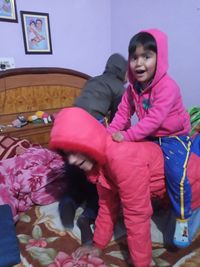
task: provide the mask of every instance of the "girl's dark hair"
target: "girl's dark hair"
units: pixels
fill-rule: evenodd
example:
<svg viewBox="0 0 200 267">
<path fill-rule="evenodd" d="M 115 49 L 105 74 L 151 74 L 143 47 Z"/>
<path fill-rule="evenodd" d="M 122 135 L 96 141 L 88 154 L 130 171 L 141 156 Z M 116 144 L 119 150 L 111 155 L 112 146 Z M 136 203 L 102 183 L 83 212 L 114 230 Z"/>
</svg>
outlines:
<svg viewBox="0 0 200 267">
<path fill-rule="evenodd" d="M 156 53 L 157 53 L 157 46 L 156 42 L 154 38 L 150 33 L 146 32 L 139 32 L 139 33 L 133 36 L 130 41 L 128 49 L 129 55 L 133 55 L 135 52 L 137 47 L 139 46 L 143 46 L 145 50 L 151 50 Z"/>
</svg>

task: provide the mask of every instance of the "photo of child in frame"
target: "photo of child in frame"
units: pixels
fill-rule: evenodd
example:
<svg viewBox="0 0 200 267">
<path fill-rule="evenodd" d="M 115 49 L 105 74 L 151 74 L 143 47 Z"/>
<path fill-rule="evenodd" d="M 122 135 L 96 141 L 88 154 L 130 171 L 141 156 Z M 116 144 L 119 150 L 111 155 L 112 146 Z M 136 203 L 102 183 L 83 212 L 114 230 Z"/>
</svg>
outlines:
<svg viewBox="0 0 200 267">
<path fill-rule="evenodd" d="M 44 25 L 43 19 L 37 18 L 27 18 L 27 29 L 29 45 L 30 49 L 46 50 L 47 49 L 46 32 L 43 25 Z"/>
</svg>

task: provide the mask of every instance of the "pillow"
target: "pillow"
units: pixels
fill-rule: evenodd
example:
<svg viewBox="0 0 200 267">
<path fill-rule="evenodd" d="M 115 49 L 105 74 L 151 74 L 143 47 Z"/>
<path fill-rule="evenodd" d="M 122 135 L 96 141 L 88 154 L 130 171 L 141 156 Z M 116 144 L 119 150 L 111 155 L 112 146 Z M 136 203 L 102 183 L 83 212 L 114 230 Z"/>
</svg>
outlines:
<svg viewBox="0 0 200 267">
<path fill-rule="evenodd" d="M 13 157 L 13 156 L 23 154 L 27 148 L 31 147 L 32 145 L 29 141 L 25 139 L 21 139 L 4 135 L 0 135 L 0 160 L 1 160 Z"/>
</svg>

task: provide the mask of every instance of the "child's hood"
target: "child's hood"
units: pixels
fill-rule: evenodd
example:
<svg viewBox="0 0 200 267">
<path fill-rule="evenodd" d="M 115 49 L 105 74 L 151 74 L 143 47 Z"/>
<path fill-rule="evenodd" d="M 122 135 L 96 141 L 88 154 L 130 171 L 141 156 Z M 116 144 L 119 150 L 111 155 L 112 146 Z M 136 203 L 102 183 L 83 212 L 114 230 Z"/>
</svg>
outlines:
<svg viewBox="0 0 200 267">
<path fill-rule="evenodd" d="M 166 34 L 161 31 L 157 29 L 150 29 L 148 30 L 144 30 L 141 32 L 147 32 L 153 36 L 156 41 L 157 47 L 157 63 L 156 70 L 151 86 L 153 86 L 167 73 L 168 67 L 168 43 Z M 134 84 L 134 78 L 132 75 L 131 68 L 130 70 L 130 65 L 129 63 L 128 72 L 128 77 L 131 84 Z"/>
<path fill-rule="evenodd" d="M 50 141 L 49 145 L 51 149 L 58 150 L 64 150 L 67 152 L 79 152 L 85 154 L 91 158 L 96 160 L 100 164 L 105 164 L 105 153 L 106 137 L 107 135 L 105 127 L 101 124 L 93 117 L 89 113 L 82 109 L 77 107 L 72 107 L 70 108 L 65 108 L 60 111 L 56 117 L 52 130 L 51 129 Z"/>
</svg>

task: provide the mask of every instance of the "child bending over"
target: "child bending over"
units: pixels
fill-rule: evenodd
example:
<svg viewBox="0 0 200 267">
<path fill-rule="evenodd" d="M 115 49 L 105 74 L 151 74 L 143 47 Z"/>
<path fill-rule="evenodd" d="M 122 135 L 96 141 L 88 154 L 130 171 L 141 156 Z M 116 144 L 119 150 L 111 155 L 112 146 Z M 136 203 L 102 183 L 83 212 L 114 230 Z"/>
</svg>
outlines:
<svg viewBox="0 0 200 267">
<path fill-rule="evenodd" d="M 92 246 L 84 246 L 79 248 L 75 253 L 74 257 L 78 258 L 86 254 L 97 255 L 108 245 L 113 235 L 113 231 L 122 206 L 124 221 L 127 233 L 127 239 L 130 255 L 135 267 L 146 267 L 151 265 L 152 257 L 152 251 L 150 223 L 152 213 L 151 196 L 161 198 L 165 192 L 164 163 L 162 153 L 158 145 L 152 142 L 126 142 L 118 143 L 112 140 L 111 136 L 107 133 L 106 128 L 87 112 L 80 108 L 73 107 L 64 109 L 57 115 L 51 132 L 50 143 L 50 148 L 63 151 L 68 162 L 77 166 L 87 173 L 88 180 L 96 185 L 99 197 L 99 208 L 94 230 L 93 242 Z"/>
</svg>

